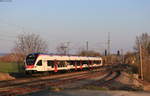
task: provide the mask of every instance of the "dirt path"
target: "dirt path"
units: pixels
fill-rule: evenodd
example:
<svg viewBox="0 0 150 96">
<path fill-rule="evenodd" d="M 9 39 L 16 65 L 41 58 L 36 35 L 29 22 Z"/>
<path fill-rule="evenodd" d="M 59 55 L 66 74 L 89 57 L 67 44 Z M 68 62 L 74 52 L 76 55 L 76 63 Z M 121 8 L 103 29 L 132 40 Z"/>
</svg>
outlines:
<svg viewBox="0 0 150 96">
<path fill-rule="evenodd" d="M 32 94 L 32 96 L 150 96 L 150 93 L 146 92 L 137 92 L 123 91 L 104 91 L 90 90 L 66 90 L 68 91 L 55 92 L 51 92 L 45 91 L 41 93 Z"/>
</svg>

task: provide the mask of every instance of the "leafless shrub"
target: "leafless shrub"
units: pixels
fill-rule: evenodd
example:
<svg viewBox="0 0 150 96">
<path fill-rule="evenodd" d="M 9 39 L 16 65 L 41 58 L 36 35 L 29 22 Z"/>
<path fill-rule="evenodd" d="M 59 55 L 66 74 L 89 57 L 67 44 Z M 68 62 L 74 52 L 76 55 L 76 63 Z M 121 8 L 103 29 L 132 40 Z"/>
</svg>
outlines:
<svg viewBox="0 0 150 96">
<path fill-rule="evenodd" d="M 87 50 L 83 50 L 79 52 L 78 55 L 81 56 L 101 56 L 100 53 L 92 50 L 86 51 Z"/>
</svg>

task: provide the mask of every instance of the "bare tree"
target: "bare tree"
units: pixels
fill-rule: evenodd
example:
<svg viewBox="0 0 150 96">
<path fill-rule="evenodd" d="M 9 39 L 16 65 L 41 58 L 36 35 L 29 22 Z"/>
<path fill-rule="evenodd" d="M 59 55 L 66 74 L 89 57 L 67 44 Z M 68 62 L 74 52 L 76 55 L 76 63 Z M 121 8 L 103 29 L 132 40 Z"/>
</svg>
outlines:
<svg viewBox="0 0 150 96">
<path fill-rule="evenodd" d="M 139 51 L 139 46 L 141 45 L 145 52 L 148 53 L 150 49 L 150 35 L 148 33 L 144 33 L 141 35 L 136 37 L 136 42 L 134 48 L 138 53 Z"/>
<path fill-rule="evenodd" d="M 18 54 L 20 58 L 24 59 L 24 55 L 25 56 L 30 53 L 37 52 L 47 52 L 48 50 L 48 46 L 46 42 L 47 41 L 45 41 L 40 37 L 41 36 L 33 33 L 24 33 L 26 34 L 22 34 L 18 35 L 17 40 L 15 43 L 15 47 L 13 48 L 13 52 L 15 53 L 17 58 L 19 59 L 18 56 Z"/>
<path fill-rule="evenodd" d="M 150 76 L 149 78 L 150 69 L 149 71 L 150 67 L 150 58 L 149 60 L 150 56 L 150 35 L 148 33 L 144 33 L 141 35 L 136 37 L 136 41 L 134 49 L 135 47 L 135 50 L 140 54 L 137 54 L 138 59 L 136 60 L 139 62 L 136 62 L 140 65 L 138 65 L 140 77 L 145 80 L 150 81 Z M 140 56 L 140 60 L 139 58 Z"/>
</svg>

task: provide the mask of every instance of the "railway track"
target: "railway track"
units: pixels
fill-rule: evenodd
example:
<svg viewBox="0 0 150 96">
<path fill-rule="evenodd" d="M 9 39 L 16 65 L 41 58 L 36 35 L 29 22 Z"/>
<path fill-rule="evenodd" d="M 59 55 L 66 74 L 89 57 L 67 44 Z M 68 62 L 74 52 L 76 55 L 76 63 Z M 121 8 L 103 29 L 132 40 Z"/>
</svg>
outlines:
<svg viewBox="0 0 150 96">
<path fill-rule="evenodd" d="M 110 72 L 107 76 L 100 80 L 100 85 L 99 83 L 100 86 L 111 87 L 111 85 L 113 82 L 114 81 L 121 75 L 121 72 L 120 71 L 116 71 L 114 72 Z"/>
<path fill-rule="evenodd" d="M 21 78 L 21 80 L 17 82 L 18 81 L 13 81 L 9 82 L 8 80 L 8 82 L 4 84 L 0 84 L 0 96 L 12 96 L 21 95 L 29 93 L 37 92 L 47 88 L 50 88 L 52 86 L 56 86 L 64 84 L 69 83 L 80 80 L 88 78 L 97 76 L 101 74 L 102 74 L 104 73 L 100 70 L 97 70 L 93 71 L 89 71 L 74 73 L 75 74 L 71 73 L 68 73 L 70 74 L 65 76 L 57 75 L 59 76 L 44 77 L 40 77 L 40 79 L 36 80 L 35 79 L 31 80 L 32 79 L 22 80 Z M 29 81 L 30 80 L 32 81 Z"/>
<path fill-rule="evenodd" d="M 35 82 L 44 81 L 52 80 L 61 78 L 65 78 L 66 77 L 67 78 L 72 76 L 76 76 L 84 74 L 88 74 L 88 73 L 100 71 L 100 72 L 104 72 L 105 71 L 104 68 L 99 68 L 101 69 L 94 70 L 88 71 L 90 70 L 86 71 L 74 72 L 62 74 L 52 75 L 44 76 L 40 77 L 42 76 L 39 77 L 21 78 L 14 80 L 4 81 L 0 82 L 0 88 L 10 86 L 8 87 L 13 86 L 14 86 L 23 84 Z"/>
<path fill-rule="evenodd" d="M 4 83 L 0 83 L 0 96 L 9 96 L 24 95 L 30 93 L 38 92 L 55 86 L 58 86 L 71 83 L 78 81 L 96 77 L 106 74 L 106 71 L 108 74 L 100 81 L 103 86 L 106 85 L 108 86 L 110 82 L 117 78 L 120 74 L 120 71 L 115 71 L 117 70 L 110 71 L 110 70 L 114 69 L 111 66 L 110 68 L 107 67 L 106 69 L 104 68 L 97 69 L 95 70 L 79 72 L 63 74 L 59 75 L 46 76 L 42 77 L 30 78 L 21 79 L 13 81 L 8 81 Z M 108 71 L 108 69 L 109 70 L 109 74 Z"/>
<path fill-rule="evenodd" d="M 105 74 L 101 76 L 94 78 L 96 79 L 90 79 L 92 80 L 88 79 L 83 81 L 85 82 L 80 81 L 82 82 L 78 81 L 80 82 L 76 82 L 72 85 L 74 86 L 70 85 L 64 88 L 66 89 L 70 89 L 68 90 L 73 89 L 87 89 L 100 88 L 104 88 L 108 87 L 106 88 L 111 87 L 112 89 L 112 83 L 117 79 L 118 79 L 121 74 L 121 72 L 119 71 L 112 71 L 108 72 Z"/>
</svg>

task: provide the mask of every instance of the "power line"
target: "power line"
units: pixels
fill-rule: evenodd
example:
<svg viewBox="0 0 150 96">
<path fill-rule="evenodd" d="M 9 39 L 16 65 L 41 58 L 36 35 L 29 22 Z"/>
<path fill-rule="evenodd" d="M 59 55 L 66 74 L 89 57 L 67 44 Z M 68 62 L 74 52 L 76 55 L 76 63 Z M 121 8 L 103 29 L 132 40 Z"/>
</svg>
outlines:
<svg viewBox="0 0 150 96">
<path fill-rule="evenodd" d="M 5 39 L 7 38 L 1 38 L 0 36 L 0 40 L 7 41 L 11 41 L 12 42 L 16 40 Z"/>
<path fill-rule="evenodd" d="M 16 36 L 8 35 L 0 33 L 0 40 L 11 41 L 12 41 L 16 39 Z"/>
<path fill-rule="evenodd" d="M 3 34 L 0 33 L 0 40 L 11 41 L 15 40 L 16 38 L 16 36 L 14 36 L 8 35 L 10 36 Z"/>
<path fill-rule="evenodd" d="M 3 34 L 0 33 L 0 37 L 11 38 L 16 38 L 16 36 L 7 35 Z"/>
<path fill-rule="evenodd" d="M 1 20 L 0 23 L 3 24 L 10 26 L 15 26 L 17 28 L 22 30 L 23 27 L 19 25 L 12 23 L 6 22 L 8 21 Z"/>
<path fill-rule="evenodd" d="M 21 30 L 23 33 L 28 32 L 33 32 L 31 31 L 42 33 L 38 30 L 33 29 L 30 27 L 25 27 L 18 24 L 13 23 L 9 23 L 9 22 L 5 20 L 4 22 L 4 20 L 0 20 L 0 23 L 3 24 L 7 25 L 12 27 L 12 26 L 16 27 L 16 28 Z M 48 34 L 47 33 L 47 35 L 48 35 Z"/>
</svg>

